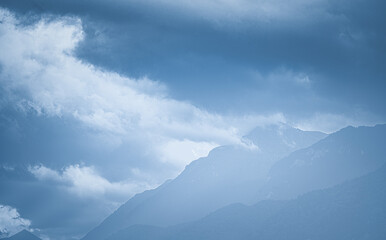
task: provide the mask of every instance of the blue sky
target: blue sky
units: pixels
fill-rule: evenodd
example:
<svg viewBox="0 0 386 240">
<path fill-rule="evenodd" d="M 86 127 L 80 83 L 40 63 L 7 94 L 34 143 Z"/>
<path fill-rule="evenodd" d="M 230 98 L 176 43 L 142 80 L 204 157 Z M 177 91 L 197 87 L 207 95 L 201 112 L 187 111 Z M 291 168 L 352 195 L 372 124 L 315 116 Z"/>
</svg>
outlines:
<svg viewBox="0 0 386 240">
<path fill-rule="evenodd" d="M 65 199 L 63 205 L 69 204 L 71 197 L 78 199 L 64 222 L 74 217 L 86 201 L 92 201 L 91 207 L 103 209 L 96 213 L 95 222 L 82 223 L 79 232 L 99 221 L 133 194 L 158 185 L 167 179 L 175 176 L 191 161 L 205 155 L 216 146 L 228 144 L 243 144 L 240 138 L 255 126 L 283 122 L 302 129 L 331 132 L 348 125 L 371 125 L 385 122 L 386 31 L 384 27 L 386 3 L 374 0 L 332 1 L 325 0 L 265 1 L 234 0 L 204 1 L 142 1 L 128 0 L 96 1 L 1 0 L 0 5 L 0 93 L 1 164 L 4 171 L 12 171 L 23 165 L 38 190 L 49 185 L 52 192 Z M 13 204 L 11 197 L 2 205 L 9 205 L 20 210 L 22 217 L 31 218 L 33 205 Z M 33 225 L 37 221 L 49 225 L 47 219 L 30 219 Z"/>
</svg>

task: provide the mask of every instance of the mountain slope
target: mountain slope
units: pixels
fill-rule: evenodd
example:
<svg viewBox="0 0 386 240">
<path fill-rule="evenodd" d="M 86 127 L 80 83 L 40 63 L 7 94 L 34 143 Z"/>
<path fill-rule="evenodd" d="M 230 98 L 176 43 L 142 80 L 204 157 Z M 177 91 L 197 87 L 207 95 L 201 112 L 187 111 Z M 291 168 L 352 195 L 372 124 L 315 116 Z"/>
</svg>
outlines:
<svg viewBox="0 0 386 240">
<path fill-rule="evenodd" d="M 296 149 L 309 146 L 324 137 L 326 135 L 318 132 L 306 132 L 283 125 L 276 125 L 262 128 L 257 128 L 244 138 L 247 147 L 243 146 L 225 146 L 217 148 L 211 151 L 208 157 L 199 159 L 193 162 L 175 179 L 154 190 L 145 192 L 132 198 L 111 215 L 100 225 L 85 236 L 84 240 L 95 240 L 102 239 L 116 231 L 135 224 L 146 224 L 160 226 L 166 226 L 181 223 L 198 219 L 219 208 L 235 202 L 253 203 L 257 193 L 250 189 L 257 189 L 265 180 L 269 169 L 273 163 Z"/>
<path fill-rule="evenodd" d="M 281 160 L 274 164 L 268 176 L 268 181 L 261 190 L 258 199 L 289 199 L 312 190 L 330 187 L 347 180 L 358 177 L 375 170 L 386 163 L 386 148 L 383 146 L 386 141 L 386 125 L 378 125 L 374 127 L 348 127 L 330 135 L 310 147 L 294 152 Z"/>
<path fill-rule="evenodd" d="M 30 232 L 26 230 L 23 230 L 8 238 L 4 238 L 1 240 L 42 240 Z"/>
<path fill-rule="evenodd" d="M 241 239 L 246 240 L 253 239 L 268 240 L 272 239 L 295 240 L 311 239 L 316 240 L 333 239 L 340 240 L 386 239 L 386 165 L 375 172 L 331 188 L 308 193 L 294 200 L 282 201 L 264 201 L 249 207 L 239 204 L 235 204 L 221 209 L 198 221 L 166 228 L 145 226 L 133 226 L 109 236 L 108 240 L 125 240 L 129 239 L 154 240 L 173 240 L 178 239 L 191 240 L 195 239 L 212 240 L 218 239 L 231 240 Z"/>
</svg>

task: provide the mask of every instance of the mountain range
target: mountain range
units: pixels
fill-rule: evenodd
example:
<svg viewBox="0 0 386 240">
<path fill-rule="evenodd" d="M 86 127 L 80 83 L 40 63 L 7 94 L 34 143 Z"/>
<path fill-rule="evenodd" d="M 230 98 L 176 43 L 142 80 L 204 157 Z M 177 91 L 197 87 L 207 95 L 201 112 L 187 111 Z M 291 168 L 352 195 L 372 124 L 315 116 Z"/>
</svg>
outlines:
<svg viewBox="0 0 386 240">
<path fill-rule="evenodd" d="M 386 141 L 386 125 L 378 125 L 374 127 L 348 127 L 327 136 L 318 132 L 307 132 L 284 125 L 278 125 L 255 129 L 244 138 L 245 145 L 219 147 L 211 151 L 208 157 L 199 159 L 193 162 L 175 179 L 167 182 L 155 189 L 136 195 L 85 236 L 83 240 L 123 239 L 148 239 L 249 239 L 248 236 L 266 236 L 266 239 L 285 239 L 286 231 L 280 229 L 280 226 L 273 223 L 282 221 L 283 229 L 292 225 L 284 220 L 307 223 L 308 219 L 302 216 L 315 212 L 315 224 L 325 224 L 321 218 L 325 214 L 313 208 L 312 201 L 324 208 L 333 215 L 335 211 L 330 205 L 348 200 L 347 204 L 357 204 L 359 192 L 353 193 L 351 200 L 339 195 L 345 189 L 329 190 L 336 193 L 333 197 L 329 192 L 316 193 L 298 198 L 297 197 L 308 192 L 331 187 L 361 177 L 379 169 L 386 163 L 386 151 L 382 143 Z M 294 239 L 303 239 L 301 231 L 298 236 L 294 228 Z M 285 235 L 273 237 L 276 228 Z M 347 217 L 355 213 L 353 206 L 347 213 Z M 384 211 L 382 204 L 378 203 L 380 211 Z M 233 224 L 228 225 L 222 222 L 229 220 Z M 317 235 L 308 239 L 321 239 Z M 241 233 L 248 234 L 239 238 Z M 303 199 L 311 199 L 308 203 Z M 300 214 L 297 219 L 297 209 Z M 302 213 L 305 208 L 308 212 Z M 119 239 L 118 236 L 127 236 Z M 213 218 L 218 220 L 208 221 Z"/>
<path fill-rule="evenodd" d="M 165 228 L 160 227 L 135 225 L 111 235 L 107 240 L 125 240 L 129 239 L 144 240 L 170 240 L 179 239 L 190 240 L 197 239 L 212 240 L 221 239 L 225 240 L 238 239 L 248 240 L 256 239 L 267 240 L 271 239 L 296 240 L 304 240 L 308 239 L 319 240 L 327 239 L 338 240 L 386 239 L 386 165 L 376 171 L 359 178 L 352 180 L 328 189 L 314 191 L 303 195 L 293 200 L 282 201 L 272 200 L 262 201 L 252 206 L 247 206 L 240 204 L 234 204 L 221 209 L 198 221 Z"/>
<path fill-rule="evenodd" d="M 220 208 L 232 203 L 239 202 L 247 204 L 254 203 L 256 195 L 255 189 L 264 183 L 271 166 L 280 159 L 295 150 L 307 147 L 325 137 L 326 134 L 319 132 L 309 132 L 296 129 L 284 124 L 280 124 L 256 128 L 243 138 L 244 145 L 232 145 L 218 147 L 211 151 L 207 157 L 196 160 L 189 164 L 181 174 L 173 180 L 167 182 L 155 189 L 137 195 L 123 205 L 100 225 L 85 236 L 83 240 L 96 240 L 101 239 L 116 231 L 134 224 L 146 224 L 158 226 L 168 226 L 198 219 Z"/>
</svg>

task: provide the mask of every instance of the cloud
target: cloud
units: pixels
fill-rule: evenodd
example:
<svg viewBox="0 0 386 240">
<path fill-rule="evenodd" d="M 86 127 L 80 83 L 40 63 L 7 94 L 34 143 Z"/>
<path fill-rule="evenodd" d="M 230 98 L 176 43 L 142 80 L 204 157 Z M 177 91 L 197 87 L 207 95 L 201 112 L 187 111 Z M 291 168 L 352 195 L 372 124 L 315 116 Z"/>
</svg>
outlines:
<svg viewBox="0 0 386 240">
<path fill-rule="evenodd" d="M 5 237 L 10 236 L 24 229 L 29 229 L 31 222 L 30 220 L 22 218 L 16 209 L 9 206 L 3 205 L 0 204 L 0 237 Z"/>
<path fill-rule="evenodd" d="M 105 71 L 78 59 L 73 55 L 79 43 L 83 40 L 84 35 L 80 18 L 63 18 L 52 20 L 42 20 L 31 25 L 20 25 L 18 20 L 7 10 L 0 10 L 0 21 L 0 63 L 1 67 L 0 82 L 9 99 L 22 110 L 28 112 L 34 111 L 37 115 L 76 119 L 88 129 L 105 134 L 107 141 L 119 144 L 124 140 L 142 143 L 143 148 L 153 152 L 154 156 L 161 154 L 161 158 L 172 157 L 167 162 L 178 162 L 176 155 L 167 154 L 158 146 L 169 146 L 178 142 L 183 143 L 186 155 L 180 153 L 178 159 L 184 163 L 192 159 L 192 152 L 199 146 L 205 146 L 206 151 L 196 151 L 196 156 L 200 157 L 199 153 L 206 154 L 210 146 L 232 143 L 241 143 L 240 138 L 244 130 L 253 127 L 259 119 L 269 119 L 269 121 L 277 121 L 277 113 L 267 117 L 253 116 L 246 118 L 224 116 L 206 111 L 186 102 L 176 100 L 168 96 L 166 86 L 158 82 L 146 78 L 134 79 L 111 72 Z"/>
<path fill-rule="evenodd" d="M 358 116 L 352 117 L 345 116 L 341 114 L 333 113 L 318 112 L 307 118 L 298 121 L 294 126 L 300 129 L 306 131 L 321 131 L 327 133 L 332 133 L 342 128 L 350 125 L 353 126 L 375 125 L 383 122 L 377 117 L 367 112 L 359 111 L 357 113 Z"/>
<path fill-rule="evenodd" d="M 34 0 L 35 4 L 31 4 L 29 1 L 18 3 L 10 2 L 8 5 L 21 8 L 28 6 L 32 8 L 38 7 L 39 10 L 50 8 L 57 12 L 63 9 L 69 10 L 70 9 L 80 12 L 87 6 L 87 11 L 93 14 L 104 15 L 99 17 L 117 21 L 127 18 L 122 12 L 129 13 L 157 8 L 157 13 L 152 12 L 153 15 L 161 14 L 172 14 L 179 15 L 172 12 L 174 11 L 178 12 L 185 17 L 188 16 L 213 21 L 217 24 L 222 24 L 232 22 L 245 22 L 244 20 L 272 21 L 279 20 L 299 20 L 325 11 L 329 3 L 329 0 L 314 0 L 310 1 L 304 0 L 293 0 L 289 2 L 282 0 L 220 0 L 212 1 L 198 0 L 194 1 L 188 0 L 175 1 L 169 0 L 150 0 L 146 1 L 128 0 L 112 0 L 108 2 L 97 0 L 86 0 L 81 3 L 75 0 L 59 0 L 57 5 L 52 5 L 40 0 Z M 106 11 L 101 14 L 102 9 Z"/>
<path fill-rule="evenodd" d="M 155 187 L 156 186 L 151 186 L 146 182 L 140 182 L 133 180 L 128 181 L 112 182 L 101 176 L 99 174 L 92 166 L 87 166 L 71 165 L 64 168 L 60 171 L 56 171 L 42 165 L 30 166 L 29 171 L 37 178 L 42 181 L 52 181 L 64 188 L 69 192 L 83 198 L 99 198 L 103 196 L 111 200 L 116 200 L 119 202 L 124 200 L 138 192 Z M 136 170 L 136 171 L 138 175 L 138 170 Z"/>
<path fill-rule="evenodd" d="M 86 38 L 77 49 L 77 54 L 82 58 L 95 64 L 136 77 L 147 74 L 153 78 L 169 82 L 174 96 L 192 101 L 197 105 L 210 107 L 218 111 L 256 111 L 256 104 L 265 105 L 259 109 L 280 111 L 290 114 L 300 114 L 328 108 L 341 112 L 343 107 L 361 103 L 364 109 L 370 109 L 385 116 L 385 111 L 380 102 L 384 101 L 385 82 L 383 78 L 385 70 L 382 64 L 386 55 L 383 50 L 385 29 L 381 23 L 385 22 L 384 3 L 378 0 L 331 1 L 327 0 L 308 1 L 304 0 L 285 1 L 281 0 L 240 0 L 193 1 L 187 0 L 177 1 L 163 0 L 159 1 L 113 0 L 108 2 L 99 0 L 95 1 L 58 0 L 56 4 L 51 4 L 44 0 L 21 0 L 17 1 L 2 1 L 3 5 L 15 10 L 22 14 L 31 11 L 35 13 L 64 15 L 71 14 L 82 17 Z M 276 106 L 253 96 L 242 98 L 246 90 L 259 88 L 250 81 L 249 71 L 259 71 L 264 75 L 282 66 L 299 73 L 308 73 L 312 71 L 314 75 L 308 75 L 316 94 L 321 98 L 329 100 L 326 104 L 313 106 L 313 99 L 302 100 L 307 97 L 307 91 L 288 91 L 287 96 L 270 88 L 264 90 L 280 99 L 293 98 L 296 104 L 288 106 L 286 100 Z M 305 102 L 312 106 L 306 108 L 296 106 Z M 215 28 L 220 25 L 231 26 L 228 28 Z M 235 26 L 228 23 L 242 23 Z M 216 24 L 208 23 L 208 19 Z M 216 99 L 212 96 L 216 91 Z M 232 98 L 236 101 L 227 101 Z"/>
</svg>

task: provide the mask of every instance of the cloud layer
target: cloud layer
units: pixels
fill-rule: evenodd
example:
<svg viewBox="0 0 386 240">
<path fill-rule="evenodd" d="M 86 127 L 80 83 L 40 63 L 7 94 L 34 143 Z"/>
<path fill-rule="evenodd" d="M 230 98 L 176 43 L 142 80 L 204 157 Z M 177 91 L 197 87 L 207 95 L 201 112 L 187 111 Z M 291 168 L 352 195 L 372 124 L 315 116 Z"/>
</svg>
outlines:
<svg viewBox="0 0 386 240">
<path fill-rule="evenodd" d="M 248 129 L 260 121 L 280 121 L 284 118 L 279 115 L 265 117 L 233 118 L 210 113 L 189 103 L 175 100 L 168 97 L 166 87 L 158 82 L 147 79 L 133 79 L 111 72 L 104 71 L 81 61 L 74 57 L 74 51 L 84 35 L 80 20 L 76 18 L 63 18 L 56 20 L 43 20 L 28 26 L 19 25 L 17 20 L 12 14 L 5 10 L 1 10 L 0 44 L 1 84 L 9 99 L 22 110 L 28 112 L 32 111 L 39 115 L 76 119 L 89 129 L 106 135 L 107 141 L 119 145 L 123 140 L 141 142 L 162 159 L 167 162 L 174 162 L 180 166 L 196 158 L 207 154 L 210 149 L 219 144 L 238 143 L 242 128 Z M 184 145 L 185 153 L 178 155 L 158 146 L 170 146 L 178 143 Z"/>
<path fill-rule="evenodd" d="M 118 206 L 123 201 L 132 196 L 136 193 L 148 189 L 156 187 L 154 186 L 150 186 L 145 182 L 140 182 L 133 180 L 126 182 L 111 182 L 102 176 L 92 167 L 75 165 L 71 165 L 66 167 L 60 171 L 53 170 L 42 165 L 37 165 L 29 168 L 29 171 L 37 178 L 42 181 L 54 182 L 57 185 L 82 198 L 99 198 L 103 197 L 115 202 Z"/>
</svg>

